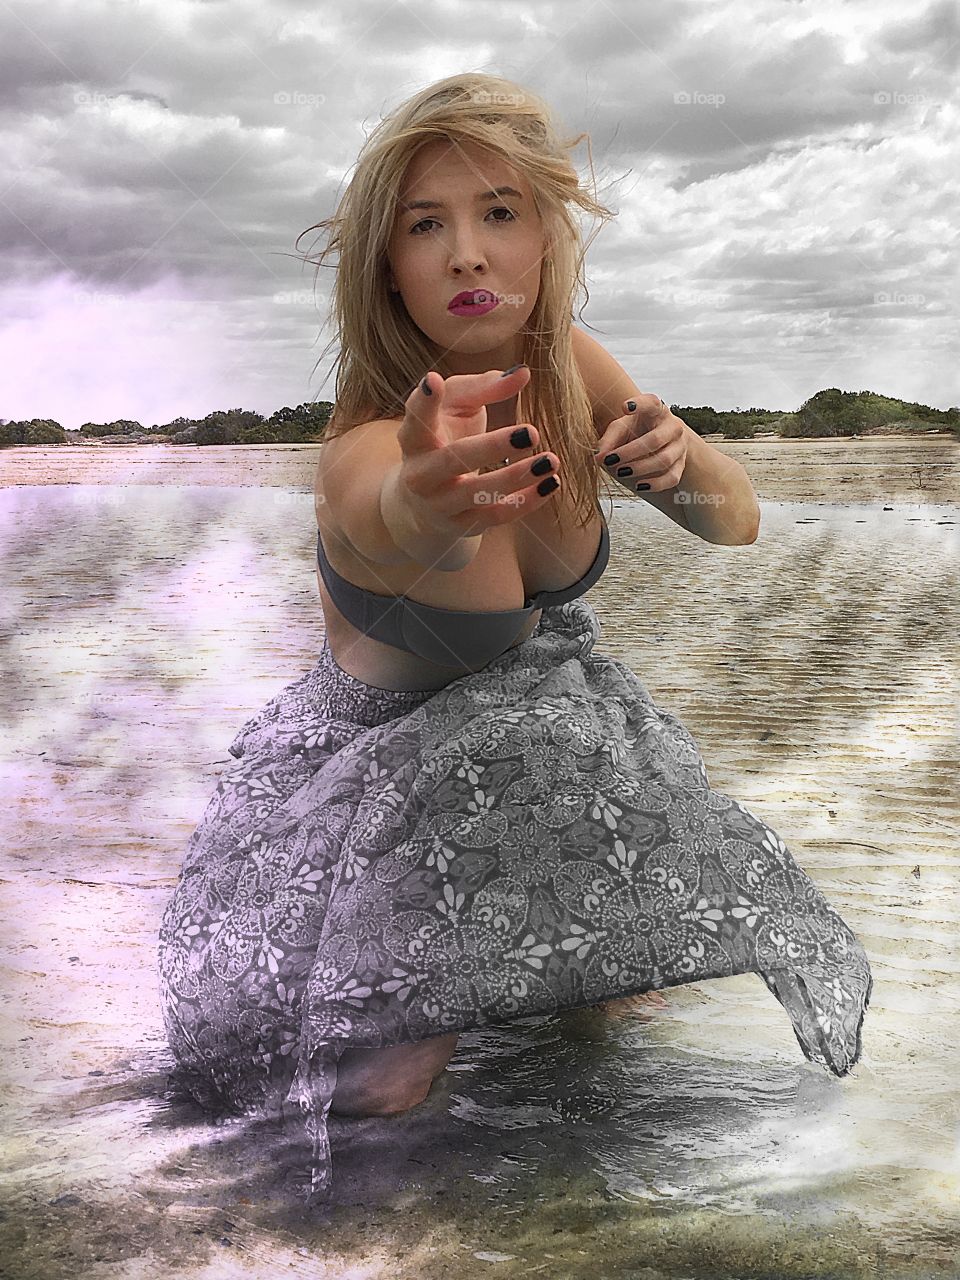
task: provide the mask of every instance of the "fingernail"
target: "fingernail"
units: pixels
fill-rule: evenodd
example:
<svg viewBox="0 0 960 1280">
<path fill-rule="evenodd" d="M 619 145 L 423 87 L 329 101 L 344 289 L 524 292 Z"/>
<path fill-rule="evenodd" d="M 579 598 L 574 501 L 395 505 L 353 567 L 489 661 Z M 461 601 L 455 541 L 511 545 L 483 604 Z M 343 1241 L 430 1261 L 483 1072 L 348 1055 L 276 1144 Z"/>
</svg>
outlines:
<svg viewBox="0 0 960 1280">
<path fill-rule="evenodd" d="M 628 466 L 618 468 L 616 475 L 620 477 L 628 475 L 632 475 L 632 468 Z"/>
<path fill-rule="evenodd" d="M 604 465 L 612 465 L 620 461 L 620 456 L 616 453 L 611 453 L 603 458 Z"/>
<path fill-rule="evenodd" d="M 429 396 L 433 394 L 427 383 L 427 378 L 426 375 L 420 385 L 422 390 L 424 394 Z"/>
<path fill-rule="evenodd" d="M 523 427 L 513 431 L 509 439 L 511 446 L 516 449 L 520 449 L 530 447 L 531 443 L 531 439 L 528 427 Z"/>
<path fill-rule="evenodd" d="M 521 368 L 526 366 L 523 362 L 517 364 L 503 373 L 500 377 L 506 377 L 514 373 Z"/>
<path fill-rule="evenodd" d="M 636 487 L 637 491 L 645 490 L 649 490 L 652 486 L 648 483 L 639 483 Z"/>
<path fill-rule="evenodd" d="M 637 403 L 631 399 L 626 402 L 627 406 L 627 410 L 630 412 L 635 412 L 637 408 Z"/>
</svg>

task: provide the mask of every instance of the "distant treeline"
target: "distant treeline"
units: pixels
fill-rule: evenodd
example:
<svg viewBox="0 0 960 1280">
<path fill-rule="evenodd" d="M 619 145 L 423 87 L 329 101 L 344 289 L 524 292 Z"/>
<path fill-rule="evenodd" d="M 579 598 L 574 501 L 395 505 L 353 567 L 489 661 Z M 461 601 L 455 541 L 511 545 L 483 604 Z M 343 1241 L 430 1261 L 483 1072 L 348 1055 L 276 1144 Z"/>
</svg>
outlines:
<svg viewBox="0 0 960 1280">
<path fill-rule="evenodd" d="M 333 408 L 332 402 L 321 401 L 280 408 L 268 418 L 257 412 L 238 408 L 211 412 L 201 420 L 179 417 L 167 423 L 146 427 L 133 420 L 119 420 L 107 423 L 86 422 L 76 431 L 66 431 L 57 421 L 38 419 L 0 424 L 0 445 L 40 445 L 81 443 L 85 440 L 108 438 L 133 443 L 165 442 L 180 445 L 227 445 L 320 442 Z"/>
<path fill-rule="evenodd" d="M 708 406 L 700 407 L 671 405 L 671 410 L 701 436 L 722 432 L 727 439 L 751 438 L 758 432 L 775 432 L 783 438 L 849 437 L 853 435 L 880 434 L 891 431 L 906 432 L 922 432 L 939 429 L 960 436 L 960 407 L 941 410 L 868 391 L 844 392 L 834 387 L 817 392 L 794 413 L 756 408 L 718 411 Z"/>
<path fill-rule="evenodd" d="M 758 432 L 774 432 L 785 438 L 849 437 L 855 435 L 944 430 L 960 438 L 960 407 L 941 410 L 868 391 L 846 392 L 833 388 L 819 391 L 794 412 L 754 408 L 719 411 L 707 406 L 670 405 L 671 410 L 701 436 L 722 433 L 726 439 L 750 439 Z M 78 431 L 66 431 L 56 420 L 39 420 L 0 422 L 0 446 L 67 444 L 108 437 L 126 443 L 165 442 L 180 445 L 228 445 L 321 442 L 333 409 L 332 402 L 320 401 L 280 409 L 268 418 L 251 410 L 235 409 L 213 412 L 200 420 L 179 417 L 168 423 L 145 427 L 133 420 L 83 424 Z"/>
</svg>

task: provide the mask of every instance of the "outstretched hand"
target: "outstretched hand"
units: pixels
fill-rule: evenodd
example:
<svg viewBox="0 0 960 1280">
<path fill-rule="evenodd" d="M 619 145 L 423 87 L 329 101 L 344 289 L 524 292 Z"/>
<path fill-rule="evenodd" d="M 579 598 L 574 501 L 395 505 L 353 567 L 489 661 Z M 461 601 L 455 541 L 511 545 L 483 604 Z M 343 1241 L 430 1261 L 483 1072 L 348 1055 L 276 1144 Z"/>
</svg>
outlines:
<svg viewBox="0 0 960 1280">
<path fill-rule="evenodd" d="M 595 453 L 599 465 L 605 466 L 613 477 L 626 484 L 656 492 L 672 488 L 679 482 L 685 468 L 688 445 L 684 424 L 657 395 L 640 393 L 634 399 L 624 401 L 624 415 L 611 422 L 602 435 Z M 625 466 L 630 468 L 630 473 L 619 474 Z M 616 459 L 608 463 L 604 460 L 614 454 Z"/>
</svg>

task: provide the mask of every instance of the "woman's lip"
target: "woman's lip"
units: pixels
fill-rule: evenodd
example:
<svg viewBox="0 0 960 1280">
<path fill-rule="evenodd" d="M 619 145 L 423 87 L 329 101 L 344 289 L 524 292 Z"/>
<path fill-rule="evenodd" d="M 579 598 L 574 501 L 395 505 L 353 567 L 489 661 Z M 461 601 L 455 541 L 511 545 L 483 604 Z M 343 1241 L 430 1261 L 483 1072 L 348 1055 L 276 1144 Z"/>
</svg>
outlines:
<svg viewBox="0 0 960 1280">
<path fill-rule="evenodd" d="M 483 289 L 479 289 L 461 293 L 448 304 L 448 309 L 458 306 L 468 306 L 473 305 L 477 306 L 488 305 L 496 302 L 495 295 L 490 291 Z M 482 300 L 478 302 L 474 301 L 480 295 L 482 295 Z"/>
<path fill-rule="evenodd" d="M 451 304 L 448 308 L 448 313 L 463 318 L 469 318 L 473 319 L 482 317 L 492 312 L 498 305 L 497 299 L 491 298 L 489 302 L 472 304 L 463 302 Z"/>
</svg>

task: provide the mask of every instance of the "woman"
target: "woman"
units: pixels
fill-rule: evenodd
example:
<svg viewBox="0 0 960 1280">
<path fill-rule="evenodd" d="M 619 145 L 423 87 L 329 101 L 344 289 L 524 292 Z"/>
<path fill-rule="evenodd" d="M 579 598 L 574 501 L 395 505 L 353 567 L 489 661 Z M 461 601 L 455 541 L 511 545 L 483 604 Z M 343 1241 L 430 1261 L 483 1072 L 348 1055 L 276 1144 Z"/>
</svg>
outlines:
<svg viewBox="0 0 960 1280">
<path fill-rule="evenodd" d="M 160 933 L 160 978 L 167 1032 L 187 1090 L 207 1106 L 271 1112 L 296 1100 L 314 1140 L 313 1197 L 330 1193 L 327 1114 L 395 1114 L 423 1100 L 463 1031 L 506 1019 L 638 997 L 670 985 L 756 971 L 788 1012 L 804 1055 L 840 1076 L 856 1063 L 873 979 L 862 947 L 768 826 L 711 786 L 695 741 L 627 666 L 594 649 L 600 623 L 581 595 L 602 576 L 610 547 L 597 500 L 600 469 L 702 538 L 733 545 L 755 540 L 760 514 L 745 470 L 705 444 L 656 397 L 641 393 L 612 356 L 570 322 L 585 253 L 571 208 L 612 216 L 581 187 L 568 150 L 541 100 L 497 77 L 463 73 L 435 84 L 400 107 L 369 137 L 336 216 L 324 224 L 341 259 L 333 297 L 341 345 L 336 404 L 317 471 L 318 577 L 327 635 L 318 664 L 278 694 L 240 730 L 230 748 L 234 757 L 194 834 Z"/>
</svg>

